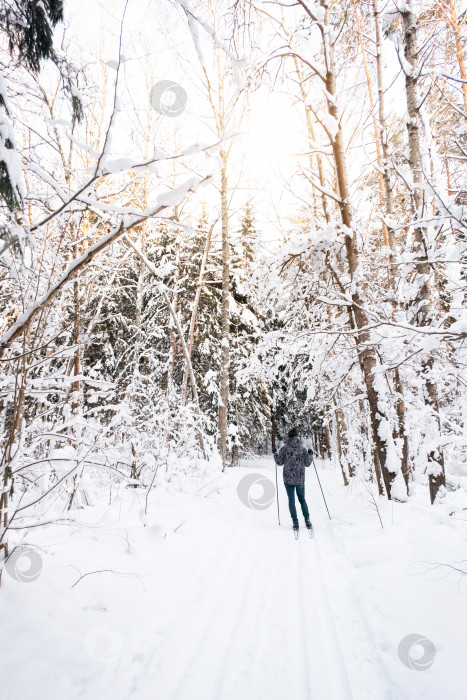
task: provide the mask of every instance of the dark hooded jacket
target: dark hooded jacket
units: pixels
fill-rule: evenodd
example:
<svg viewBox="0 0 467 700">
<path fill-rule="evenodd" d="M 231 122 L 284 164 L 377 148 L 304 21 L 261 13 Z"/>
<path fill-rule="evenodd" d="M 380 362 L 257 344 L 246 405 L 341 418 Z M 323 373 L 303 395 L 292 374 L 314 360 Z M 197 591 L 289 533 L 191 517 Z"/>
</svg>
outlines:
<svg viewBox="0 0 467 700">
<path fill-rule="evenodd" d="M 284 465 L 283 474 L 284 483 L 290 485 L 303 486 L 305 482 L 305 468 L 311 465 L 311 457 L 303 446 L 299 437 L 293 437 L 288 439 L 287 443 L 281 447 L 278 453 L 273 454 L 277 465 Z"/>
</svg>

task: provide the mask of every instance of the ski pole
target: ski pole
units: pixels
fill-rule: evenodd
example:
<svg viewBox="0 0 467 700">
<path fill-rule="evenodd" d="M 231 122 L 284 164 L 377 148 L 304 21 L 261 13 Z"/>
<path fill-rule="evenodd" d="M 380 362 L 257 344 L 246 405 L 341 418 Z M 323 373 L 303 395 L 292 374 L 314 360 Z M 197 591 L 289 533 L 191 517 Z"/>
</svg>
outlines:
<svg viewBox="0 0 467 700">
<path fill-rule="evenodd" d="M 319 477 L 316 467 L 315 460 L 314 462 L 314 458 L 312 455 L 312 459 L 315 471 L 318 481 L 321 491 L 322 495 L 326 508 L 329 518 L 330 520 L 331 518 L 327 504 L 324 494 Z"/>
<path fill-rule="evenodd" d="M 278 524 L 281 525 L 280 520 L 279 500 L 278 495 L 278 487 L 277 468 L 277 464 L 275 465 L 276 479 L 276 496 L 277 504 L 278 520 Z"/>
</svg>

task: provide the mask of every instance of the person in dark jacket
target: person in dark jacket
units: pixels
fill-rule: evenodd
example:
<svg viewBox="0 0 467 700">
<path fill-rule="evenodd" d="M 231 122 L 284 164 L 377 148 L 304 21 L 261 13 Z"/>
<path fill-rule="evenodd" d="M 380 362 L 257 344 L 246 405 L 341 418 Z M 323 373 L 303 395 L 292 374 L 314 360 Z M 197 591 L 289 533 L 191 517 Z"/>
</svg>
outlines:
<svg viewBox="0 0 467 700">
<path fill-rule="evenodd" d="M 307 450 L 302 444 L 296 428 L 289 430 L 287 443 L 277 452 L 276 448 L 273 449 L 274 457 L 276 464 L 280 466 L 284 465 L 283 474 L 284 484 L 287 492 L 290 515 L 291 515 L 294 529 L 298 529 L 299 526 L 295 502 L 295 493 L 296 491 L 305 521 L 306 527 L 310 529 L 311 525 L 308 508 L 305 498 L 305 468 L 311 465 L 313 453 L 311 449 Z"/>
</svg>

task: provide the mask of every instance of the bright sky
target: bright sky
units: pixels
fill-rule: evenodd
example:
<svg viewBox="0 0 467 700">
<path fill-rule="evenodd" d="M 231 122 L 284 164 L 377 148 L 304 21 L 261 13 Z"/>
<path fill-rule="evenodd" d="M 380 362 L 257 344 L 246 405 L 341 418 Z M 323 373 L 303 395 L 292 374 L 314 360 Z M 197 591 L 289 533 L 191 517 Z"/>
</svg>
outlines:
<svg viewBox="0 0 467 700">
<path fill-rule="evenodd" d="M 163 147 L 170 152 L 176 153 L 198 141 L 208 144 L 215 141 L 214 122 L 201 80 L 203 73 L 181 8 L 168 0 L 161 0 L 157 3 L 139 0 L 128 4 L 124 27 L 124 52 L 126 60 L 119 91 L 123 109 L 113 139 L 113 157 L 136 156 L 144 150 Z M 303 106 L 295 103 L 277 88 L 273 93 L 265 84 L 250 97 L 248 116 L 242 122 L 243 137 L 233 145 L 228 183 L 233 187 L 240 185 L 233 197 L 231 210 L 235 212 L 252 197 L 260 224 L 268 230 L 270 240 L 277 236 L 274 230 L 275 210 L 280 210 L 284 216 L 295 213 L 298 205 L 287 188 L 297 164 L 293 154 L 306 151 Z M 107 72 L 106 100 L 110 101 L 115 71 L 104 64 L 118 58 L 118 42 L 125 0 L 67 0 L 65 7 L 74 47 L 82 56 L 81 61 L 91 63 L 98 89 L 103 89 L 103 81 Z M 155 113 L 150 104 L 152 86 L 160 80 L 173 80 L 186 90 L 188 101 L 186 109 L 177 117 L 165 117 Z M 359 151 L 364 150 L 365 131 L 353 144 L 351 167 L 359 174 Z M 388 97 L 392 109 L 403 110 L 404 106 L 400 99 L 401 92 L 397 80 Z M 217 208 L 219 196 L 213 187 L 202 192 L 209 205 Z M 388 45 L 389 72 L 398 71 L 393 47 Z M 200 33 L 208 48 L 211 43 L 201 29 Z M 369 121 L 365 129 L 373 127 Z"/>
<path fill-rule="evenodd" d="M 160 148 L 163 143 L 170 152 L 177 152 L 198 141 L 208 144 L 215 141 L 214 122 L 206 96 L 200 92 L 202 71 L 183 15 L 178 7 L 166 0 L 156 4 L 148 2 L 129 3 L 124 26 L 125 71 L 119 89 L 123 110 L 115 130 L 113 142 L 114 157 L 135 155 L 135 148 L 144 148 L 144 141 L 149 137 L 152 145 Z M 275 217 L 271 198 L 278 207 L 282 197 L 289 198 L 289 207 L 294 206 L 282 184 L 290 178 L 296 165 L 290 155 L 304 150 L 302 115 L 300 107 L 292 106 L 290 98 L 278 92 L 272 93 L 265 85 L 252 95 L 247 115 L 242 122 L 243 136 L 235 144 L 232 150 L 229 183 L 234 187 L 240 185 L 232 200 L 232 212 L 239 210 L 253 196 L 258 219 L 271 236 L 276 236 L 267 220 Z M 104 64 L 118 58 L 118 43 L 124 0 L 68 0 L 65 4 L 67 19 L 70 25 L 70 35 L 75 37 L 72 44 L 81 55 L 83 60 L 92 64 L 97 86 L 101 85 L 107 71 L 107 99 L 110 100 L 115 71 Z M 161 117 L 150 106 L 151 87 L 160 80 L 172 80 L 183 86 L 189 99 L 186 109 L 179 117 Z M 217 207 L 219 197 L 215 188 L 203 189 L 203 195 L 213 207 Z M 302 129 L 302 142 L 300 146 L 299 134 Z"/>
</svg>

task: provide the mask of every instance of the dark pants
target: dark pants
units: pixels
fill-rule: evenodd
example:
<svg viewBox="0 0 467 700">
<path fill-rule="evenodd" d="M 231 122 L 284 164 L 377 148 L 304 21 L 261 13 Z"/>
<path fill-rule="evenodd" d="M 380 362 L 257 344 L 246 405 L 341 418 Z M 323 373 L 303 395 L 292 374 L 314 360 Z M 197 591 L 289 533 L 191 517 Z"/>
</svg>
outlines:
<svg viewBox="0 0 467 700">
<path fill-rule="evenodd" d="M 285 484 L 286 492 L 287 490 L 289 508 L 290 514 L 294 523 L 298 522 L 298 520 L 295 502 L 295 490 L 297 495 L 302 511 L 305 520 L 309 520 L 309 513 L 307 505 L 305 498 L 305 489 L 304 485 L 300 486 Z"/>
</svg>

